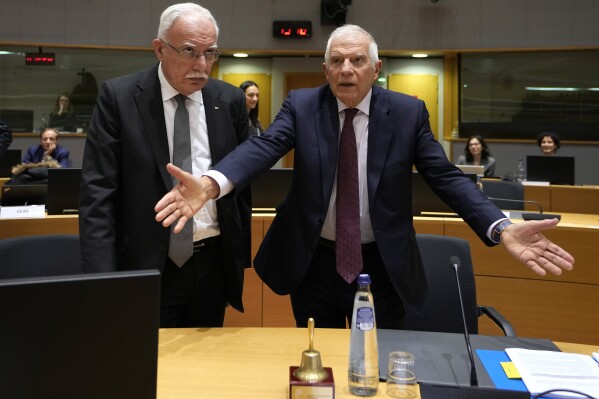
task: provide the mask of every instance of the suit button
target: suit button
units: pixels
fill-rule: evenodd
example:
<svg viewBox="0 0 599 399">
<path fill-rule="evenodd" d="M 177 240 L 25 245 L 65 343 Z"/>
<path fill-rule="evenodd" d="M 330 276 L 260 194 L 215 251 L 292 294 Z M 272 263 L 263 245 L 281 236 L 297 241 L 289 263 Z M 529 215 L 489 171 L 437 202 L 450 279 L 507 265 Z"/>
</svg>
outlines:
<svg viewBox="0 0 599 399">
<path fill-rule="evenodd" d="M 160 247 L 160 251 L 163 252 L 164 252 L 167 250 L 167 246 L 166 243 L 163 242 Z"/>
</svg>

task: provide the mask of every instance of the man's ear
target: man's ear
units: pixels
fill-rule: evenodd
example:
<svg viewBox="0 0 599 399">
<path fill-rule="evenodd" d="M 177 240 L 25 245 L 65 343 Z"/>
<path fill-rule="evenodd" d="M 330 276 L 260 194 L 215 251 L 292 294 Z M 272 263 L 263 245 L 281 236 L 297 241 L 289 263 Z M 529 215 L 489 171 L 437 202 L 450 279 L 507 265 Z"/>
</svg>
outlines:
<svg viewBox="0 0 599 399">
<path fill-rule="evenodd" d="M 155 54 L 159 61 L 160 60 L 161 61 L 163 57 L 162 51 L 163 47 L 163 46 L 162 42 L 158 39 L 154 39 L 152 42 L 152 46 Z"/>
</svg>

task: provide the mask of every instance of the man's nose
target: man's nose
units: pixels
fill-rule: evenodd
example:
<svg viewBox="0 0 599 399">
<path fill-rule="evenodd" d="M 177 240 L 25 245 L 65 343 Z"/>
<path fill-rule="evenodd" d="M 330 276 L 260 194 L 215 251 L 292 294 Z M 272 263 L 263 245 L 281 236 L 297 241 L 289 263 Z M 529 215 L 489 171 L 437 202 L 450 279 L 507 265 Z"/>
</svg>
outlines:
<svg viewBox="0 0 599 399">
<path fill-rule="evenodd" d="M 208 63 L 207 62 L 204 54 L 198 56 L 194 59 L 193 66 L 194 64 L 194 69 L 198 69 L 202 71 L 205 71 Z"/>
<path fill-rule="evenodd" d="M 341 72 L 348 72 L 353 71 L 353 66 L 350 60 L 348 59 L 346 59 L 341 66 Z"/>
</svg>

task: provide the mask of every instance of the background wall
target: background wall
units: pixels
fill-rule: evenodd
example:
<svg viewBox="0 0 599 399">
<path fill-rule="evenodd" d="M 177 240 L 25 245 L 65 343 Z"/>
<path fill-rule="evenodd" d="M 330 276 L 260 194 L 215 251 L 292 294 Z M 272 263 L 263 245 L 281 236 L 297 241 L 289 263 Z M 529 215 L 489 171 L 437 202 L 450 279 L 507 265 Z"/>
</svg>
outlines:
<svg viewBox="0 0 599 399">
<path fill-rule="evenodd" d="M 440 0 L 436 3 L 426 0 L 353 0 L 347 13 L 347 22 L 361 25 L 375 36 L 381 50 L 432 50 L 510 48 L 555 48 L 575 46 L 595 46 L 599 44 L 599 31 L 596 24 L 596 17 L 599 13 L 599 1 L 593 0 Z M 115 46 L 147 46 L 155 36 L 160 12 L 174 1 L 156 0 L 30 0 L 14 1 L 2 0 L 0 19 L 0 41 Z M 234 49 L 321 51 L 328 35 L 334 26 L 320 26 L 320 0 L 204 0 L 199 2 L 211 10 L 221 26 L 220 47 Z M 285 41 L 272 38 L 272 20 L 312 20 L 314 31 L 312 39 Z"/>
<path fill-rule="evenodd" d="M 443 132 L 443 67 L 441 58 L 421 61 L 391 58 L 416 51 L 443 52 L 500 49 L 552 49 L 599 48 L 599 32 L 596 21 L 599 10 L 599 0 L 440 0 L 436 3 L 426 0 L 353 0 L 347 11 L 347 22 L 359 24 L 371 32 L 377 40 L 384 62 L 383 76 L 393 73 L 433 73 L 439 76 L 439 138 L 452 158 L 463 152 L 463 142 L 447 143 L 441 138 L 449 132 Z M 320 26 L 320 0 L 202 0 L 202 4 L 213 12 L 221 28 L 219 46 L 224 51 L 244 50 L 270 56 L 266 58 L 251 58 L 241 61 L 223 57 L 219 62 L 219 74 L 230 72 L 272 73 L 271 114 L 273 119 L 284 98 L 283 83 L 286 72 L 321 71 L 322 54 L 327 38 L 334 26 Z M 156 0 L 81 0 L 25 0 L 14 2 L 2 0 L 0 16 L 0 43 L 88 46 L 132 46 L 147 49 L 155 36 L 160 13 L 174 1 Z M 597 146 L 577 145 L 563 145 L 560 154 L 577 156 L 577 184 L 599 184 L 599 176 L 595 172 Z M 520 156 L 537 153 L 536 145 L 517 143 L 492 143 L 493 154 L 498 160 L 497 173 L 503 175 L 514 170 Z M 312 20 L 314 36 L 310 39 L 284 40 L 272 38 L 272 20 Z M 46 107 L 53 102 L 51 97 L 40 100 Z M 278 56 L 282 52 L 297 56 L 292 58 Z M 75 154 L 73 166 L 77 166 L 81 157 Z M 13 147 L 21 147 L 16 141 Z"/>
</svg>

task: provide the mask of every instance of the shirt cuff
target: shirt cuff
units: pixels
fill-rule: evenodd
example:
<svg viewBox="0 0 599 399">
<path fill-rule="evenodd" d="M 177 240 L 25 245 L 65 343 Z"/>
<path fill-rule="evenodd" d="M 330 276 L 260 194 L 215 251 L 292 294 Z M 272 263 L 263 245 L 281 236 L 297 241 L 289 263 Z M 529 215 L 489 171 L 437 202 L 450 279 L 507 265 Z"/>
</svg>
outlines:
<svg viewBox="0 0 599 399">
<path fill-rule="evenodd" d="M 202 175 L 207 176 L 215 180 L 219 186 L 220 190 L 220 195 L 215 199 L 219 199 L 233 191 L 235 187 L 233 182 L 220 172 L 215 170 L 209 170 Z"/>
</svg>

